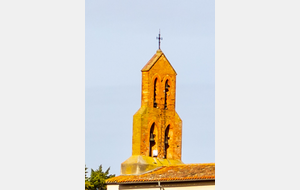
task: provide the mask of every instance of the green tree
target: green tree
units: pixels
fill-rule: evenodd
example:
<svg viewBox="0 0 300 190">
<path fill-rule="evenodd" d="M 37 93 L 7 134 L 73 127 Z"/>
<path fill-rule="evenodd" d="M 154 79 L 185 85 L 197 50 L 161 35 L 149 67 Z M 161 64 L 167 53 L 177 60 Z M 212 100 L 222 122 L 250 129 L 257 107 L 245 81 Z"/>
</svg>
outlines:
<svg viewBox="0 0 300 190">
<path fill-rule="evenodd" d="M 87 177 L 87 172 L 88 174 L 87 169 L 88 169 L 85 164 L 85 190 L 90 190 L 94 188 L 94 187 L 89 180 L 91 179 Z"/>
<path fill-rule="evenodd" d="M 106 190 L 105 180 L 115 176 L 114 174 L 109 175 L 109 172 L 110 168 L 108 168 L 104 173 L 102 170 L 102 166 L 101 164 L 97 170 L 95 170 L 91 169 L 91 175 L 88 179 L 86 176 L 85 189 L 88 190 Z M 87 168 L 86 169 L 87 171 Z"/>
<path fill-rule="evenodd" d="M 92 185 L 90 181 L 86 180 L 85 183 L 85 190 L 90 190 L 94 189 L 94 186 Z"/>
<path fill-rule="evenodd" d="M 85 164 L 85 181 L 88 177 L 87 176 L 88 171 L 87 173 L 87 170 L 88 169 Z"/>
</svg>

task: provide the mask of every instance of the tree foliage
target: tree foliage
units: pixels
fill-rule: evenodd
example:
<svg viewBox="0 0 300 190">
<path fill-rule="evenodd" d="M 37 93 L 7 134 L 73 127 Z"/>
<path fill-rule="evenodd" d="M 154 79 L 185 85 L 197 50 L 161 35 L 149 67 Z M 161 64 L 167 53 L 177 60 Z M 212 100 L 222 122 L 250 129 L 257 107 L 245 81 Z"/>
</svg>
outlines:
<svg viewBox="0 0 300 190">
<path fill-rule="evenodd" d="M 106 190 L 105 180 L 115 176 L 114 174 L 109 175 L 109 172 L 110 168 L 108 168 L 104 173 L 102 170 L 102 166 L 101 164 L 97 170 L 95 170 L 91 169 L 91 173 L 90 177 L 87 177 L 86 175 L 87 171 L 87 167 L 85 165 L 85 190 Z"/>
</svg>

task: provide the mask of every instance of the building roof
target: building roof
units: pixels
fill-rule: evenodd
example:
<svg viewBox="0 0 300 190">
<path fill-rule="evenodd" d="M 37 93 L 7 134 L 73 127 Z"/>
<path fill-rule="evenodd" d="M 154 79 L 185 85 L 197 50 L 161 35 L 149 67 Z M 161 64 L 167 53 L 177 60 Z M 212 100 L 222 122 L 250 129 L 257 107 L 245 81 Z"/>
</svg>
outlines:
<svg viewBox="0 0 300 190">
<path fill-rule="evenodd" d="M 161 181 L 169 182 L 184 181 L 189 181 L 210 180 L 214 180 L 215 178 L 215 163 L 208 163 L 204 164 L 184 164 L 169 166 L 164 166 L 149 172 L 139 175 L 122 175 L 105 180 L 107 184 L 114 184 L 135 183 L 145 183 Z"/>
<path fill-rule="evenodd" d="M 163 52 L 159 49 L 159 51 L 158 49 L 155 55 L 154 53 L 154 55 L 142 69 L 141 71 L 143 72 L 148 71 L 150 70 L 159 59 L 162 55 L 167 59 Z M 172 65 L 171 65 L 169 61 L 168 62 L 176 74 L 177 74 L 175 70 Z"/>
</svg>

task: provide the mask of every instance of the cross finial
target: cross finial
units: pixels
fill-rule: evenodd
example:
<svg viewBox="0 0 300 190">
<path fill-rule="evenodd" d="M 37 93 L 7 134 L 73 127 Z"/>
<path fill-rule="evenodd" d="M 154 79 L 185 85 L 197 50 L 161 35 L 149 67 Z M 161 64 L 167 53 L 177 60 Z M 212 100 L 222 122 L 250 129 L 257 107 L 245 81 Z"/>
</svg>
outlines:
<svg viewBox="0 0 300 190">
<path fill-rule="evenodd" d="M 157 37 L 155 38 L 159 40 L 159 50 L 160 48 L 161 39 L 162 40 L 164 39 L 160 37 L 161 36 L 160 33 L 160 29 L 159 32 L 159 36 Z"/>
</svg>

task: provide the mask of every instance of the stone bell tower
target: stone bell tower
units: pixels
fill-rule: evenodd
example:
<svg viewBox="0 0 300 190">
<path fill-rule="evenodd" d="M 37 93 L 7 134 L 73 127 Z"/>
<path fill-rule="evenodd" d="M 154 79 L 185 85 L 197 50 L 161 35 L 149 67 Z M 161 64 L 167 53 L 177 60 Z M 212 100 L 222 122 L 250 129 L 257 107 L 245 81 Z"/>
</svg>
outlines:
<svg viewBox="0 0 300 190">
<path fill-rule="evenodd" d="M 170 165 L 183 164 L 181 160 L 182 138 L 182 121 L 175 110 L 176 78 L 177 74 L 172 66 L 162 51 L 159 48 L 156 53 L 142 69 L 142 97 L 140 109 L 134 114 L 133 119 L 132 152 L 132 156 L 121 164 L 121 175 L 140 174 L 154 169 L 161 166 L 166 166 Z"/>
</svg>

